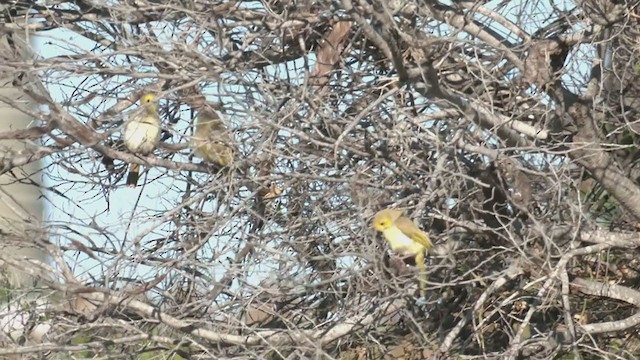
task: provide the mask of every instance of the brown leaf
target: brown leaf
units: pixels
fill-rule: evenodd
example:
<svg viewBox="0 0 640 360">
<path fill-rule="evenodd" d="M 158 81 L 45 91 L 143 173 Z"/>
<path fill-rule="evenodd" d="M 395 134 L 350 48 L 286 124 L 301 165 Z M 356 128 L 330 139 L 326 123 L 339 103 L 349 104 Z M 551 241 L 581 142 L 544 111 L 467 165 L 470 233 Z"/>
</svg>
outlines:
<svg viewBox="0 0 640 360">
<path fill-rule="evenodd" d="M 275 317 L 275 305 L 270 303 L 253 303 L 249 305 L 244 315 L 242 322 L 247 326 L 259 326 L 267 323 L 272 321 Z"/>
<path fill-rule="evenodd" d="M 282 192 L 283 190 L 274 183 L 273 182 L 270 186 L 269 192 L 264 195 L 263 198 L 263 199 L 268 200 L 278 197 Z"/>
<path fill-rule="evenodd" d="M 339 61 L 344 45 L 343 43 L 351 29 L 352 23 L 349 21 L 340 21 L 335 24 L 330 32 L 326 37 L 317 53 L 317 60 L 316 65 L 311 74 L 311 84 L 322 86 L 328 82 L 329 78 L 329 74 L 333 68 Z"/>
</svg>

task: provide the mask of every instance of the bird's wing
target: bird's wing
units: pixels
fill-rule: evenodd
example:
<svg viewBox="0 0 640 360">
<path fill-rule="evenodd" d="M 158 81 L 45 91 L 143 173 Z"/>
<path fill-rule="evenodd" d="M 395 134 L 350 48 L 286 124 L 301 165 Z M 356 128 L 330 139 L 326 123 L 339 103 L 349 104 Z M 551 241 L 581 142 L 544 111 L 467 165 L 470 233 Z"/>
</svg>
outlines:
<svg viewBox="0 0 640 360">
<path fill-rule="evenodd" d="M 218 144 L 200 140 L 196 140 L 194 143 L 196 147 L 196 154 L 204 159 L 205 161 L 217 163 L 219 165 L 223 166 L 227 166 L 232 163 L 233 159 L 233 150 L 232 148 L 222 144 Z"/>
<path fill-rule="evenodd" d="M 432 248 L 432 244 L 427 234 L 417 227 L 409 218 L 405 217 L 399 217 L 394 223 L 403 233 L 409 237 L 414 241 L 424 246 L 427 250 Z"/>
</svg>

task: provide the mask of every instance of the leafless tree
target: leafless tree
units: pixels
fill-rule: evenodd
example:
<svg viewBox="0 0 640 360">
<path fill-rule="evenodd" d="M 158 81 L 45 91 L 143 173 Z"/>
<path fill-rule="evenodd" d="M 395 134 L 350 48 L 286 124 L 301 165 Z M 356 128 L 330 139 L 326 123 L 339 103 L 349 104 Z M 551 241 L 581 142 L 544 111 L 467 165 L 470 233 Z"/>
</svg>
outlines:
<svg viewBox="0 0 640 360">
<path fill-rule="evenodd" d="M 0 54 L 0 74 L 5 86 L 39 104 L 26 106 L 16 96 L 2 95 L 0 103 L 14 111 L 6 117 L 28 116 L 34 123 L 19 122 L 0 131 L 2 175 L 31 188 L 50 209 L 44 223 L 23 219 L 2 223 L 3 249 L 38 248 L 25 255 L 3 250 L 0 257 L 5 270 L 31 281 L 7 282 L 6 298 L 15 303 L 0 315 L 4 333 L 0 355 L 30 358 L 98 357 L 103 358 L 323 359 L 540 358 L 631 358 L 639 352 L 640 294 L 637 290 L 640 205 L 639 133 L 640 15 L 639 1 L 387 1 L 382 0 L 300 1 L 19 1 L 1 9 L 0 34 L 8 50 Z M 428 259 L 429 297 L 417 302 L 417 269 L 394 254 L 370 226 L 372 214 L 385 207 L 401 208 L 431 236 L 435 246 Z M 222 118 L 233 142 L 234 162 L 228 168 L 201 162 L 189 147 L 195 114 L 204 97 Z M 159 147 L 149 157 L 130 153 L 122 146 L 121 131 L 142 93 L 158 93 L 163 134 Z M 137 188 L 126 188 L 123 177 L 128 163 L 140 164 L 144 169 Z M 37 36 L 36 57 L 23 56 L 15 40 Z M 35 281 L 39 303 L 21 296 Z M 12 194 L 3 177 L 3 198 Z M 45 180 L 33 179 L 44 165 Z M 16 141 L 30 145 L 16 150 Z"/>
</svg>

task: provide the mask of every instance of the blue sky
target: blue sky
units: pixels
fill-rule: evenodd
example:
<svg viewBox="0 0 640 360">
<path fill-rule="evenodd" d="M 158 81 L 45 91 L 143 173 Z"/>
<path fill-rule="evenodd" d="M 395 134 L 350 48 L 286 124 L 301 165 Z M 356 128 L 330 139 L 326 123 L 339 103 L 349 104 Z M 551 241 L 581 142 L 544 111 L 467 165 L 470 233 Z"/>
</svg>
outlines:
<svg viewBox="0 0 640 360">
<path fill-rule="evenodd" d="M 167 238 L 176 229 L 161 216 L 165 211 L 174 209 L 184 201 L 181 189 L 185 189 L 184 176 L 174 179 L 166 169 L 151 169 L 148 176 L 155 179 L 152 183 L 134 188 L 126 187 L 122 178 L 115 188 L 107 190 L 81 174 L 70 173 L 60 166 L 50 166 L 45 177 L 46 185 L 53 186 L 65 196 L 48 193 L 50 201 L 46 203 L 46 218 L 53 228 L 53 239 L 65 244 L 72 239 L 88 244 L 93 242 L 100 246 L 105 246 L 127 256 L 103 257 L 104 262 L 99 262 L 81 253 L 67 259 L 69 263 L 75 266 L 75 272 L 83 278 L 92 277 L 98 278 L 117 272 L 121 277 L 152 276 L 159 270 L 141 265 L 136 261 L 146 256 L 146 240 Z M 218 223 L 220 233 L 233 234 L 220 236 L 214 234 L 203 251 L 219 260 L 206 266 L 212 278 L 218 278 L 228 270 L 228 258 L 233 258 L 244 235 L 241 228 L 244 219 L 230 220 L 230 216 L 224 208 L 218 208 L 219 204 L 216 200 L 209 200 L 202 211 L 215 211 L 223 217 Z M 108 92 L 110 88 L 117 88 L 124 79 L 114 79 L 106 82 L 97 77 L 84 78 L 49 72 L 45 75 L 51 83 L 47 85 L 53 99 L 61 103 L 86 96 L 88 91 L 94 91 L 98 94 Z M 49 59 L 60 56 L 95 52 L 94 43 L 67 30 L 53 30 L 39 35 L 33 41 L 39 57 Z M 115 103 L 115 99 L 96 99 L 84 105 L 73 115 L 81 121 L 97 117 L 107 108 Z M 99 172 L 103 177 L 106 173 L 98 157 L 88 161 L 72 162 L 71 166 L 82 168 L 82 173 Z M 170 130 L 177 134 L 189 134 L 190 110 L 183 106 L 181 113 L 181 120 Z M 260 266 L 253 266 L 254 276 L 242 277 L 254 284 L 264 278 L 259 273 L 271 272 L 273 266 L 263 261 Z M 221 87 L 213 86 L 204 92 L 210 95 L 226 91 L 232 93 L 235 89 L 231 86 Z M 301 69 L 299 60 L 297 64 L 276 67 L 270 71 L 282 74 L 290 69 Z M 191 174 L 202 183 L 221 180 L 209 174 Z M 209 96 L 211 101 L 229 100 L 230 96 Z M 232 116 L 225 119 L 234 127 L 242 125 Z M 175 253 L 161 251 L 153 254 L 157 256 L 174 257 Z M 134 240 L 143 235 L 142 248 L 134 246 Z M 83 149 L 75 149 L 64 153 L 65 157 L 71 156 Z M 188 162 L 187 156 L 179 156 L 179 160 Z M 143 173 L 139 184 L 146 180 Z M 291 77 L 296 78 L 301 74 L 293 73 Z"/>
</svg>

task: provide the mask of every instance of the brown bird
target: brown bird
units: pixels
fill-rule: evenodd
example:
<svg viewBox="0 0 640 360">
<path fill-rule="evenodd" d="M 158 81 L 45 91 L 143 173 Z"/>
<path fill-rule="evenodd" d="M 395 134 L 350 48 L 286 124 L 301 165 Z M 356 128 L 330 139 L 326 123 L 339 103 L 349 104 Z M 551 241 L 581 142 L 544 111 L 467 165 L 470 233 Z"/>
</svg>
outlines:
<svg viewBox="0 0 640 360">
<path fill-rule="evenodd" d="M 156 147 L 160 139 L 161 132 L 160 123 L 161 123 L 156 102 L 155 103 L 156 95 L 151 93 L 146 93 L 141 98 L 141 108 L 133 114 L 125 126 L 123 134 L 125 147 L 132 153 L 146 156 L 152 153 Z M 140 168 L 140 164 L 130 164 L 129 172 L 126 182 L 128 186 L 136 186 L 139 176 Z"/>
<path fill-rule="evenodd" d="M 195 130 L 190 142 L 190 145 L 193 150 L 195 155 L 207 162 L 214 163 L 221 167 L 228 166 L 233 162 L 234 154 L 231 137 L 225 125 L 216 111 L 205 105 L 199 110 L 195 124 Z"/>
</svg>

